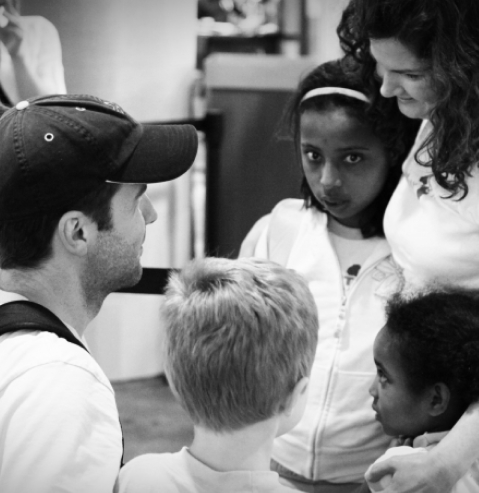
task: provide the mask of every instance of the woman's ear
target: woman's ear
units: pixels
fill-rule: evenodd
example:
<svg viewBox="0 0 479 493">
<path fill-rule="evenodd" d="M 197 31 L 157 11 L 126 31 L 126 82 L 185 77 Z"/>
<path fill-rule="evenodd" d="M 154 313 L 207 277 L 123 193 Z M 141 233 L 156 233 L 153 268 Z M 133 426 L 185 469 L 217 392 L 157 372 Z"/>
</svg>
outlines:
<svg viewBox="0 0 479 493">
<path fill-rule="evenodd" d="M 429 407 L 429 414 L 432 416 L 438 416 L 444 413 L 447 409 L 450 401 L 451 395 L 449 388 L 446 384 L 440 382 L 433 385 L 431 389 L 431 393 Z"/>
</svg>

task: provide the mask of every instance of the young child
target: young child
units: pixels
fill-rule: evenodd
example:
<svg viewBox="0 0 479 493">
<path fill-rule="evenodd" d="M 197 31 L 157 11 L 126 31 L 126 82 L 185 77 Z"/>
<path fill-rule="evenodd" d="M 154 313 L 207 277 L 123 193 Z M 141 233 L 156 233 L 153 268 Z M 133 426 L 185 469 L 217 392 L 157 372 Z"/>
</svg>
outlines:
<svg viewBox="0 0 479 493">
<path fill-rule="evenodd" d="M 378 92 L 364 88 L 353 61 L 344 59 L 323 64 L 308 74 L 300 84 L 291 105 L 292 133 L 298 148 L 303 172 L 303 200 L 289 199 L 281 201 L 267 217 L 261 219 L 244 241 L 240 255 L 268 258 L 300 273 L 308 282 L 317 304 L 320 321 L 319 339 L 311 376 L 310 391 L 305 413 L 298 426 L 275 441 L 273 452 L 273 466 L 290 485 L 305 491 L 353 491 L 362 480 L 367 467 L 386 450 L 388 440 L 375 420 L 368 398 L 368 389 L 375 372 L 372 355 L 374 338 L 385 322 L 384 305 L 388 295 L 397 287 L 397 272 L 383 234 L 382 221 L 385 208 L 401 174 L 401 164 L 413 143 L 418 123 L 403 116 L 392 101 L 380 98 L 373 104 Z"/>
<path fill-rule="evenodd" d="M 455 292 L 431 292 L 408 299 L 395 295 L 387 305 L 387 323 L 377 336 L 374 345 L 374 357 L 377 369 L 377 375 L 370 391 L 376 416 L 387 434 L 398 438 L 396 444 L 412 444 L 412 448 L 405 445 L 388 449 L 387 456 L 403 453 L 424 452 L 434 447 L 456 423 L 469 405 L 479 399 L 479 298 L 477 293 Z M 471 493 L 479 491 L 479 463 L 475 462 L 470 471 L 454 486 L 453 493 Z M 389 481 L 383 478 L 381 482 L 368 484 L 372 491 L 382 491 Z"/>
<path fill-rule="evenodd" d="M 299 420 L 304 410 L 310 373 L 318 331 L 317 309 L 307 285 L 299 275 L 272 262 L 258 259 L 243 259 L 235 260 L 210 258 L 194 261 L 170 279 L 166 294 L 164 312 L 166 317 L 167 345 L 166 371 L 171 387 L 194 422 L 194 439 L 192 445 L 175 454 L 150 454 L 134 458 L 122 468 L 119 478 L 119 492 L 124 493 L 172 492 L 229 493 L 285 493 L 292 491 L 280 484 L 277 473 L 270 471 L 271 450 L 274 438 L 292 428 Z"/>
</svg>

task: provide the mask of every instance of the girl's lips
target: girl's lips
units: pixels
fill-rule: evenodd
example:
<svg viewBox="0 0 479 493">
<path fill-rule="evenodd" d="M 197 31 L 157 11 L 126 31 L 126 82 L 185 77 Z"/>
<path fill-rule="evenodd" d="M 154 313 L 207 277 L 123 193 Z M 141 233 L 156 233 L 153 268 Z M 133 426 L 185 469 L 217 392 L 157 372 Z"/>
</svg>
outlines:
<svg viewBox="0 0 479 493">
<path fill-rule="evenodd" d="M 339 199 L 326 198 L 326 197 L 322 199 L 323 204 L 328 207 L 336 207 L 344 205 L 347 201 L 344 199 Z"/>
</svg>

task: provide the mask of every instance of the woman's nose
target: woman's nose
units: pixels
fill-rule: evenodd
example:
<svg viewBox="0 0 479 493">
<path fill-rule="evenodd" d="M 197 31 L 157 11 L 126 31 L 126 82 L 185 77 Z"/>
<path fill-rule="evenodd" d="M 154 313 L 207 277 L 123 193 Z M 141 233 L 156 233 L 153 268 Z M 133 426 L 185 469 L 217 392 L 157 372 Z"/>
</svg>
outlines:
<svg viewBox="0 0 479 493">
<path fill-rule="evenodd" d="M 388 73 L 384 73 L 382 77 L 382 81 L 380 89 L 381 96 L 388 98 L 397 96 L 400 89 L 397 78 L 395 74 Z"/>
</svg>

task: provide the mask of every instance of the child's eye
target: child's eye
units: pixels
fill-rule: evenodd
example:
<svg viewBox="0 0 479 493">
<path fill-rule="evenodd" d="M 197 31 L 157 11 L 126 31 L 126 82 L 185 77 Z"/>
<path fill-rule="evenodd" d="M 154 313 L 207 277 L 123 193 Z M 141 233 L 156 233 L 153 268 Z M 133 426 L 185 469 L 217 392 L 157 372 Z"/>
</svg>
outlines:
<svg viewBox="0 0 479 493">
<path fill-rule="evenodd" d="M 305 155 L 309 161 L 313 161 L 316 162 L 320 160 L 321 158 L 320 154 L 318 152 L 314 151 L 308 151 L 304 153 L 306 154 Z"/>
<path fill-rule="evenodd" d="M 360 154 L 350 154 L 346 156 L 345 161 L 350 164 L 355 164 L 360 162 L 364 159 L 363 158 Z"/>
<path fill-rule="evenodd" d="M 388 381 L 387 377 L 385 375 L 381 369 L 377 369 L 377 374 L 379 383 L 382 385 L 386 384 Z"/>
</svg>

